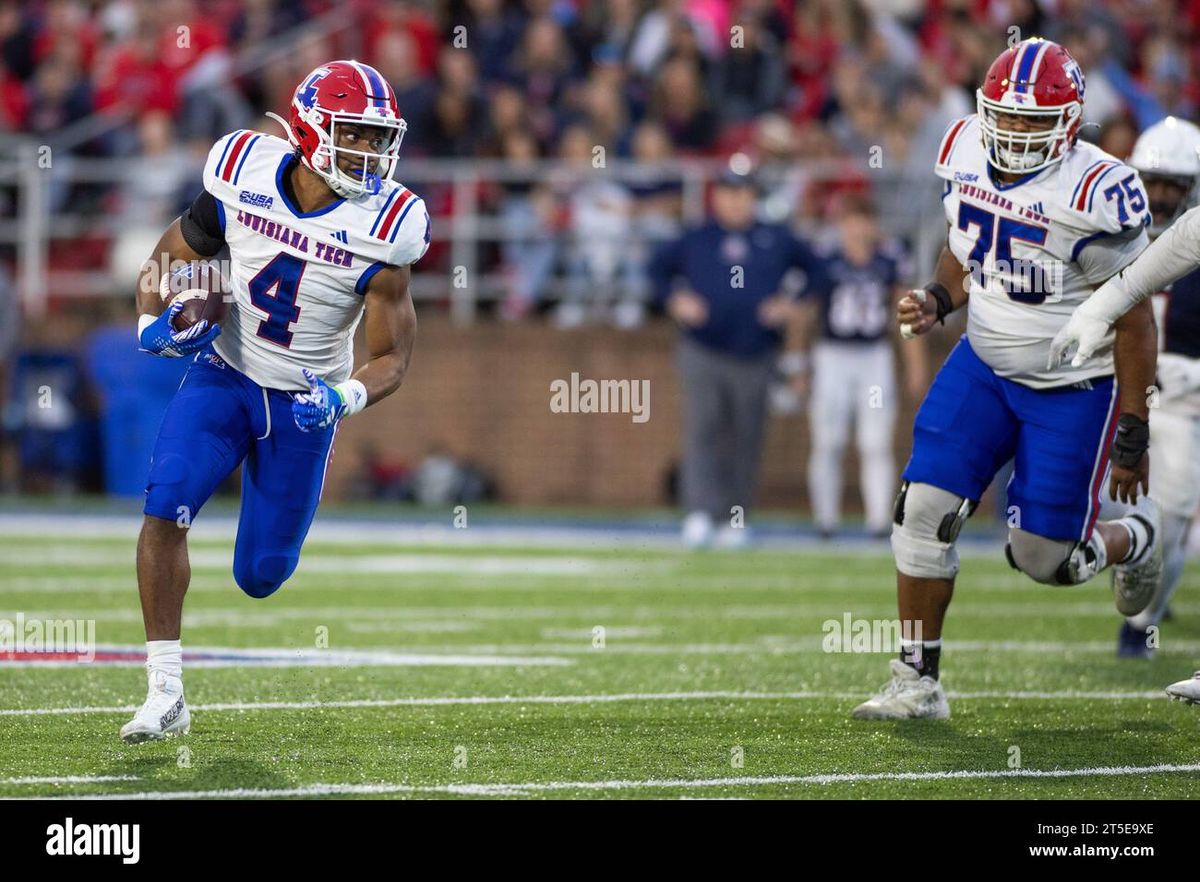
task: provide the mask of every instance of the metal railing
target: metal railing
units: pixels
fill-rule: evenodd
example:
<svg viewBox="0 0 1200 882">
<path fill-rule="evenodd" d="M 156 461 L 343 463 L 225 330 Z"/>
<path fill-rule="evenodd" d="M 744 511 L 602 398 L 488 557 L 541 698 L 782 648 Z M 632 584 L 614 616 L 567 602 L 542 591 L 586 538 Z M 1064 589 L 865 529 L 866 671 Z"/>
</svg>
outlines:
<svg viewBox="0 0 1200 882">
<path fill-rule="evenodd" d="M 514 230 L 480 199 L 485 190 L 514 185 L 546 187 L 564 212 L 577 187 L 600 181 L 629 186 L 657 182 L 678 185 L 681 223 L 697 222 L 704 217 L 707 186 L 727 165 L 718 161 L 684 160 L 652 165 L 615 161 L 602 168 L 556 161 L 540 161 L 518 164 L 497 160 L 451 160 L 417 159 L 402 162 L 395 176 L 425 198 L 431 214 L 433 242 L 445 246 L 437 268 L 417 266 L 413 283 L 413 297 L 426 300 L 445 299 L 455 320 L 470 321 L 479 303 L 501 298 L 506 286 L 503 274 L 485 263 L 485 247 L 530 239 L 528 231 Z M 24 143 L 15 158 L 0 162 L 0 186 L 15 187 L 19 212 L 14 219 L 0 219 L 0 246 L 15 246 L 23 307 L 29 317 L 44 315 L 49 296 L 66 299 L 131 295 L 134 272 L 125 285 L 103 265 L 78 271 L 50 267 L 50 252 L 85 237 L 113 242 L 140 226 L 156 238 L 175 215 L 154 217 L 72 212 L 69 203 L 51 212 L 50 191 L 62 193 L 82 185 L 103 189 L 119 201 L 120 193 L 141 171 L 137 159 L 71 159 L 46 166 L 36 145 Z M 837 187 L 868 180 L 882 208 L 880 220 L 885 231 L 906 241 L 914 255 L 915 281 L 928 277 L 945 233 L 937 180 L 932 176 L 885 175 L 837 162 L 797 166 L 806 187 Z M 644 235 L 627 229 L 628 241 L 613 241 L 614 248 L 646 244 Z M 563 296 L 563 274 L 557 273 L 547 292 L 550 299 Z M 180 173 L 180 183 L 201 177 L 199 164 Z M 819 225 L 799 223 L 798 232 L 811 235 L 824 232 Z M 566 241 L 574 234 L 569 226 L 552 234 Z"/>
</svg>

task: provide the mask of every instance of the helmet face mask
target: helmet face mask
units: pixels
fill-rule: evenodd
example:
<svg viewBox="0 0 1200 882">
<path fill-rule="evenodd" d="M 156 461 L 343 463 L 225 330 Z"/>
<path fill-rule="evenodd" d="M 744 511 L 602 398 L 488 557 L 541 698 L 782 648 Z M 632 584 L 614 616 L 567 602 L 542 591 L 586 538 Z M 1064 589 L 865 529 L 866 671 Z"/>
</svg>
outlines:
<svg viewBox="0 0 1200 882">
<path fill-rule="evenodd" d="M 395 166 L 400 146 L 407 127 L 403 119 L 391 123 L 364 119 L 358 116 L 339 113 L 325 113 L 329 127 L 317 127 L 320 143 L 311 156 L 312 169 L 339 195 L 349 198 L 365 193 L 373 194 L 379 192 L 382 180 L 390 178 Z M 365 131 L 382 128 L 389 131 L 387 142 L 379 152 L 356 149 L 340 145 L 339 141 L 346 128 L 352 126 Z"/>
<path fill-rule="evenodd" d="M 1160 234 L 1186 211 L 1197 203 L 1198 181 L 1192 178 L 1144 173 L 1142 179 L 1146 192 L 1152 219 L 1149 231 L 1152 236 Z"/>
<path fill-rule="evenodd" d="M 991 163 L 997 170 L 1005 173 L 1022 175 L 1041 170 L 1060 160 L 1070 145 L 1068 133 L 1074 120 L 1070 114 L 1074 108 L 1022 109 L 1003 106 L 988 99 L 980 93 L 977 97 L 977 105 L 983 142 Z M 1016 118 L 1025 120 L 1027 128 L 1023 130 L 1011 127 Z"/>
</svg>

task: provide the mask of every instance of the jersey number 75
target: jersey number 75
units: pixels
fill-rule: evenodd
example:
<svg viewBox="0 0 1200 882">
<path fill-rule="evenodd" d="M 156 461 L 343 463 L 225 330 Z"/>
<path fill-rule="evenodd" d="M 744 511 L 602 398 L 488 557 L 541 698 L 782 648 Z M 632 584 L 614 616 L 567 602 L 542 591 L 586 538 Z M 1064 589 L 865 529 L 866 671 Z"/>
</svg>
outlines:
<svg viewBox="0 0 1200 882">
<path fill-rule="evenodd" d="M 1038 246 L 1045 243 L 1048 230 L 1044 227 L 997 215 L 979 206 L 960 202 L 957 228 L 968 232 L 971 226 L 977 227 L 978 231 L 974 245 L 968 257 L 968 267 L 977 284 L 987 287 L 984 263 L 989 253 L 995 253 L 990 266 L 1001 279 L 1005 292 L 1014 301 L 1029 304 L 1040 304 L 1053 292 L 1047 272 L 1034 261 L 1012 257 L 1012 244 L 1015 239 Z"/>
</svg>

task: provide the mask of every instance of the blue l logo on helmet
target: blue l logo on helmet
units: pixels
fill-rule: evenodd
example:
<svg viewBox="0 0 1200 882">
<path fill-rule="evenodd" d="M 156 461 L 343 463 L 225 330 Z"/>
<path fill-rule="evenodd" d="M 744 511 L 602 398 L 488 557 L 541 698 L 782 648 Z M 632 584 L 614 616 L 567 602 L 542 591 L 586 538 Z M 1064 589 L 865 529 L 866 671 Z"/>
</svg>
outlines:
<svg viewBox="0 0 1200 882">
<path fill-rule="evenodd" d="M 306 81 L 302 84 L 297 96 L 302 104 L 306 109 L 310 109 L 314 106 L 317 91 L 316 84 L 331 72 L 328 68 L 318 68 L 312 72 Z"/>
</svg>

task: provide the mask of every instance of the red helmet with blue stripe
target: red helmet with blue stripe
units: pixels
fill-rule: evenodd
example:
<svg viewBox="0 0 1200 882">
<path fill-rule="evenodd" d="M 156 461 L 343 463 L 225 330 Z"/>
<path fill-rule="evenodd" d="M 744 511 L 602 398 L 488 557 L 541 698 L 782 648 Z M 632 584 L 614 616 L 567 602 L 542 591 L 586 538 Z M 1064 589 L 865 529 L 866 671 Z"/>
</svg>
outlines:
<svg viewBox="0 0 1200 882">
<path fill-rule="evenodd" d="M 401 117 L 393 89 L 373 67 L 354 60 L 337 60 L 316 68 L 298 86 L 293 97 L 289 122 L 285 127 L 302 163 L 323 178 L 334 191 L 346 198 L 379 191 L 382 179 L 390 178 L 407 125 Z M 339 146 L 337 127 L 346 124 L 387 129 L 383 147 L 377 151 Z"/>
<path fill-rule="evenodd" d="M 1039 38 L 1030 38 L 1005 51 L 992 63 L 977 94 L 977 108 L 984 148 L 993 167 L 1006 173 L 1025 174 L 1041 170 L 1061 160 L 1076 142 L 1082 122 L 1085 81 L 1079 65 L 1065 49 L 1057 43 Z M 1010 123 L 1014 116 L 1028 121 L 1026 126 L 1015 128 Z M 1002 127 L 998 124 L 1000 115 L 1008 116 L 1010 124 Z"/>
</svg>

